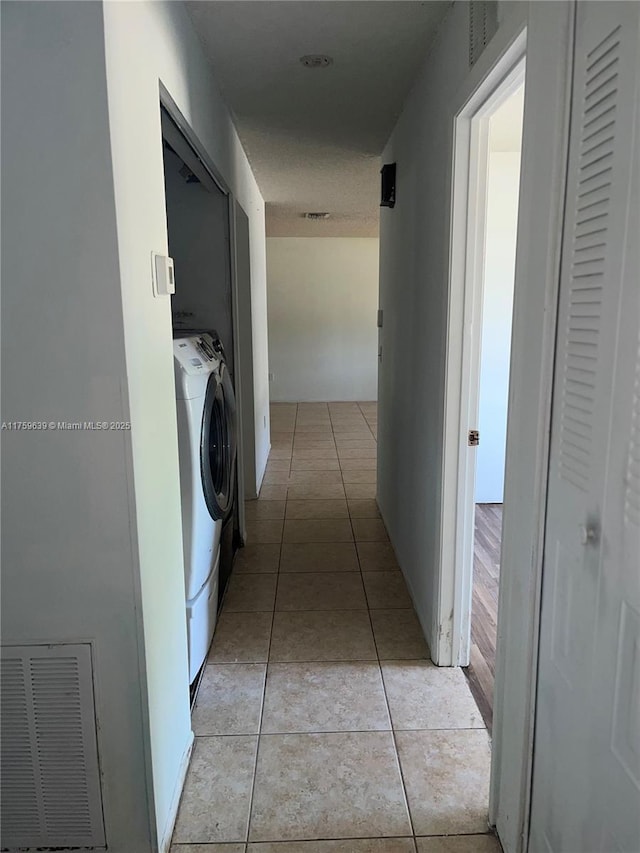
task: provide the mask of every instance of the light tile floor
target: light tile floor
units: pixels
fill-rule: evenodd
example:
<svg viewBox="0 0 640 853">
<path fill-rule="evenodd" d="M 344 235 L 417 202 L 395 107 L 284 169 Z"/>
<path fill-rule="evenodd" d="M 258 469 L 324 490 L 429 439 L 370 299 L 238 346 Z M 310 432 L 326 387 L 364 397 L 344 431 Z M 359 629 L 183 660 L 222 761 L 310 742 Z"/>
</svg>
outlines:
<svg viewBox="0 0 640 853">
<path fill-rule="evenodd" d="M 259 500 L 247 504 L 249 544 L 239 553 L 212 646 L 193 717 L 196 741 L 175 830 L 173 853 L 497 853 L 499 842 L 486 833 L 490 758 L 489 738 L 462 671 L 433 666 L 376 503 L 376 403 L 361 403 L 273 404 L 271 412 L 272 450 Z"/>
</svg>

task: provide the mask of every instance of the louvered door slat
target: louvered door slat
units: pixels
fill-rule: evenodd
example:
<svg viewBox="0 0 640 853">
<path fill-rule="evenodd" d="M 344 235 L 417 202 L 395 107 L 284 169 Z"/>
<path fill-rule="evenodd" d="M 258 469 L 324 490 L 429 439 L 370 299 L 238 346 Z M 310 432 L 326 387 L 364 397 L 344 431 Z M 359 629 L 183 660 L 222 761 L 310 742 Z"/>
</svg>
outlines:
<svg viewBox="0 0 640 853">
<path fill-rule="evenodd" d="M 563 388 L 561 400 L 559 474 L 570 485 L 583 492 L 588 491 L 591 475 L 591 434 L 598 383 L 599 353 L 606 268 L 614 149 L 616 137 L 616 115 L 620 56 L 619 27 L 615 27 L 588 55 L 580 96 L 580 122 L 578 151 L 574 182 L 573 232 L 571 239 L 571 256 L 564 331 L 557 343 L 564 357 Z M 577 445 L 575 439 L 576 422 L 584 429 L 582 441 Z"/>
</svg>

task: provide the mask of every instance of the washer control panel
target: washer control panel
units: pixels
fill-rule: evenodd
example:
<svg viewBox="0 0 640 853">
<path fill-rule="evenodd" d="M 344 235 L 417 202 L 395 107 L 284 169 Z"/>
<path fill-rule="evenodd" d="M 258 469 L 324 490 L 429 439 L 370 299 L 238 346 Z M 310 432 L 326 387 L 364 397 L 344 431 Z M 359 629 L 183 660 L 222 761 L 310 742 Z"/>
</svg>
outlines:
<svg viewBox="0 0 640 853">
<path fill-rule="evenodd" d="M 179 363 L 182 370 L 189 375 L 195 375 L 203 372 L 208 373 L 217 366 L 218 362 L 213 340 L 208 334 L 174 339 L 173 343 L 175 360 Z"/>
</svg>

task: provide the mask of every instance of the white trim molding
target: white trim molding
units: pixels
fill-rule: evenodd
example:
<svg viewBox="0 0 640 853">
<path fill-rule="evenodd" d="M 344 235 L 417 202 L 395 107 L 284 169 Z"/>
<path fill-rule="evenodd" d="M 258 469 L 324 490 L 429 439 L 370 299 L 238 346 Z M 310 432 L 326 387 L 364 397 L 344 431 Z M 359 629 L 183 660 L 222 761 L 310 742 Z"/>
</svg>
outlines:
<svg viewBox="0 0 640 853">
<path fill-rule="evenodd" d="M 475 459 L 471 458 L 467 444 L 467 430 L 477 417 L 483 258 L 484 251 L 488 132 L 488 116 L 523 83 L 526 45 L 525 21 L 519 21 L 517 26 L 499 31 L 473 69 L 483 76 L 473 80 L 458 102 L 462 104 L 453 118 L 453 151 L 449 257 L 449 290 L 445 386 L 441 518 L 438 563 L 440 570 L 438 605 L 438 634 L 432 647 L 434 661 L 439 665 L 467 665 L 469 654 L 469 630 L 473 541 L 473 497 L 475 477 Z"/>
<path fill-rule="evenodd" d="M 192 753 L 195 740 L 194 733 L 191 732 L 186 744 L 181 762 L 178 776 L 172 797 L 165 827 L 159 843 L 159 853 L 169 853 L 170 849 L 179 807 L 181 797 L 190 763 Z"/>
</svg>

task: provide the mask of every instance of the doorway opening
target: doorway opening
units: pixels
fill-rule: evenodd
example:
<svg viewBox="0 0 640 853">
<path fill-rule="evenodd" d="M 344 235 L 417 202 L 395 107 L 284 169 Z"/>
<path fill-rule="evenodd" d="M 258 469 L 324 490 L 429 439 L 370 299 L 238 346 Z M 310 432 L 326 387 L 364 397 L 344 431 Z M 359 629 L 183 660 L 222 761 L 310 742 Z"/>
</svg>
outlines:
<svg viewBox="0 0 640 853">
<path fill-rule="evenodd" d="M 241 541 L 242 467 L 238 452 L 238 408 L 236 403 L 238 299 L 232 240 L 235 223 L 233 201 L 166 110 L 161 108 L 165 196 L 169 252 L 175 266 L 175 289 L 171 301 L 179 466 L 182 515 L 187 634 L 192 705 L 195 699 L 217 620 L 217 613 L 233 568 L 234 554 Z"/>
<path fill-rule="evenodd" d="M 484 258 L 479 287 L 481 291 L 481 325 L 478 388 L 478 424 L 479 442 L 476 450 L 475 468 L 471 621 L 469 664 L 465 671 L 488 730 L 492 728 L 499 583 L 511 341 L 524 98 L 524 82 L 488 116 L 486 171 Z"/>
<path fill-rule="evenodd" d="M 433 658 L 438 665 L 469 667 L 473 644 L 475 665 L 468 673 L 477 700 L 489 729 L 491 724 L 500 555 L 502 490 L 504 481 L 509 375 L 525 75 L 526 30 L 519 32 L 474 85 L 471 94 L 454 118 L 454 157 L 453 161 L 448 326 L 440 558 L 441 567 L 439 603 L 440 625 L 449 625 L 451 630 L 441 630 Z M 472 612 L 477 616 L 472 643 Z M 481 565 L 474 570 L 474 549 Z M 478 533 L 476 537 L 476 504 L 483 505 L 477 514 Z M 475 577 L 476 607 L 472 610 Z"/>
</svg>

